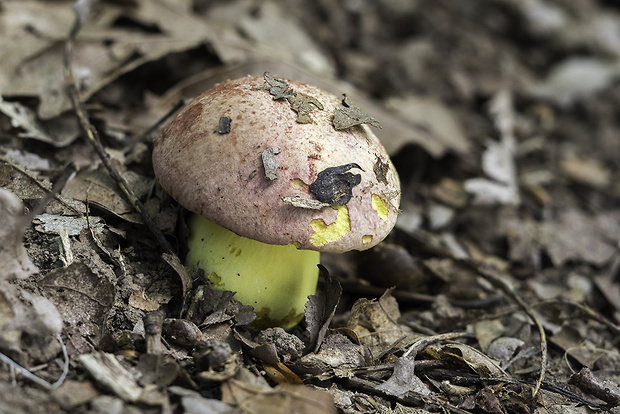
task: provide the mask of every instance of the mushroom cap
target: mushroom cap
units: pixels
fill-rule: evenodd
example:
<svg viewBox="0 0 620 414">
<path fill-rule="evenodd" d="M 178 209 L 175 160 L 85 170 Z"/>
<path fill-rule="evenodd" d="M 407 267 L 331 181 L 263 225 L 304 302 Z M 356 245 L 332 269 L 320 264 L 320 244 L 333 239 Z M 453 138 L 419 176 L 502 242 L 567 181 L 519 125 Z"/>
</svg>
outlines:
<svg viewBox="0 0 620 414">
<path fill-rule="evenodd" d="M 332 121 L 336 108 L 344 108 L 343 100 L 313 86 L 290 80 L 285 80 L 295 92 L 311 96 L 320 102 L 322 110 L 317 107 L 311 112 L 312 123 L 298 123 L 296 114 L 287 98 L 274 99 L 263 77 L 245 77 L 224 82 L 203 93 L 182 109 L 163 129 L 153 149 L 153 167 L 162 188 L 184 207 L 242 236 L 270 244 L 293 244 L 302 249 L 336 252 L 368 249 L 383 240 L 395 225 L 400 199 L 400 185 L 397 172 L 379 140 L 366 125 L 357 125 L 341 130 L 335 130 Z M 342 174 L 360 174 L 361 181 L 350 189 L 351 197 L 343 206 L 329 205 L 315 209 L 294 206 L 281 197 L 297 197 L 308 200 L 316 200 L 315 194 L 308 189 L 325 169 L 339 166 Z M 272 156 L 278 163 L 275 180 L 267 179 L 262 157 L 263 151 L 276 146 L 280 152 Z M 230 129 L 220 127 L 221 119 L 227 117 L 230 121 Z M 318 180 L 329 189 L 329 181 Z M 354 164 L 346 171 L 347 164 Z"/>
</svg>

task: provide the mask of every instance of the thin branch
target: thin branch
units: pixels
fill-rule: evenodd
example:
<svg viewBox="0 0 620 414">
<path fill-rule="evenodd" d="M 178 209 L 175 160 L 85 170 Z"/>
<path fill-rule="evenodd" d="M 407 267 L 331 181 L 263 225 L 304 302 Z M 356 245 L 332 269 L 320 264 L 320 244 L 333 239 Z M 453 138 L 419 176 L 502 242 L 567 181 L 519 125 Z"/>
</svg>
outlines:
<svg viewBox="0 0 620 414">
<path fill-rule="evenodd" d="M 125 197 L 140 215 L 142 220 L 154 237 L 162 253 L 174 253 L 172 248 L 152 219 L 147 213 L 143 204 L 137 197 L 125 179 L 113 166 L 110 161 L 110 157 L 101 143 L 98 132 L 89 121 L 87 112 L 83 104 L 80 99 L 71 68 L 71 59 L 74 41 L 82 26 L 82 21 L 77 15 L 74 24 L 74 25 L 66 41 L 63 57 L 65 80 L 72 103 L 79 122 L 88 139 L 91 143 L 109 174 L 118 185 Z"/>
<path fill-rule="evenodd" d="M 59 387 L 64 381 L 68 373 L 69 365 L 69 357 L 65 346 L 59 334 L 55 338 L 60 342 L 64 359 L 63 370 L 60 377 L 54 383 L 50 383 L 35 375 L 28 370 L 12 360 L 12 359 L 1 353 L 0 354 L 0 360 L 8 365 L 17 371 L 22 375 L 31 381 L 49 390 L 52 390 Z"/>
<path fill-rule="evenodd" d="M 524 313 L 530 318 L 537 328 L 540 338 L 540 342 L 539 346 L 541 357 L 540 371 L 532 392 L 532 398 L 535 398 L 544 380 L 548 363 L 546 334 L 544 328 L 527 303 L 520 297 L 511 284 L 506 281 L 492 269 L 479 265 L 465 261 L 460 261 L 473 269 L 496 287 L 500 289 L 521 308 Z"/>
</svg>

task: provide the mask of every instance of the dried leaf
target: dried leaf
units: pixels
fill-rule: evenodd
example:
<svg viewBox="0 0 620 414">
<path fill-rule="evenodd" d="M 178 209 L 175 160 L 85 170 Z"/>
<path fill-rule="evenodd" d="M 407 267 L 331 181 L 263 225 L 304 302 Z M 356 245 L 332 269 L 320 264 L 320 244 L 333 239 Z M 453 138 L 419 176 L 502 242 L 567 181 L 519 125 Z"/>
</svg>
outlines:
<svg viewBox="0 0 620 414">
<path fill-rule="evenodd" d="M 532 88 L 531 94 L 538 98 L 549 99 L 561 105 L 568 106 L 587 98 L 603 90 L 614 82 L 620 74 L 620 68 L 616 62 L 609 62 L 605 59 L 585 57 L 569 57 L 554 66 L 549 73 L 547 77 Z"/>
<path fill-rule="evenodd" d="M 271 344 L 275 346 L 278 356 L 286 363 L 292 360 L 295 360 L 302 356 L 305 346 L 305 345 L 301 339 L 279 327 L 269 328 L 260 331 L 256 338 L 256 342 L 262 345 L 267 344 Z"/>
<path fill-rule="evenodd" d="M 141 65 L 158 59 L 173 52 L 190 49 L 208 41 L 216 51 L 220 48 L 219 38 L 204 20 L 192 13 L 191 8 L 183 7 L 182 2 L 147 2 L 131 9 L 131 14 L 125 7 L 102 7 L 97 10 L 97 19 L 87 20 L 83 27 L 84 41 L 81 36 L 75 44 L 72 64 L 82 100 L 86 100 L 105 85 Z M 53 2 L 12 2 L 3 6 L 0 22 L 5 35 L 0 46 L 0 55 L 12 57 L 0 60 L 0 88 L 4 96 L 31 96 L 40 99 L 39 116 L 44 119 L 54 118 L 71 108 L 70 98 L 65 92 L 65 83 L 62 60 L 63 48 L 57 39 L 64 39 L 75 18 L 74 12 L 65 4 Z M 155 36 L 151 31 L 135 30 L 138 26 L 158 28 L 157 41 L 152 41 Z M 122 19 L 132 20 L 132 24 L 125 26 L 115 24 Z"/>
<path fill-rule="evenodd" d="M 563 173 L 570 179 L 576 182 L 590 186 L 597 189 L 603 189 L 609 186 L 612 181 L 612 172 L 604 164 L 601 160 L 570 152 L 563 156 L 560 162 L 560 167 Z"/>
<path fill-rule="evenodd" d="M 531 259 L 532 255 L 539 255 L 541 248 L 545 248 L 555 266 L 560 266 L 570 260 L 582 260 L 600 266 L 608 263 L 617 250 L 611 245 L 605 234 L 605 229 L 602 224 L 595 221 L 590 217 L 576 210 L 569 210 L 561 213 L 556 221 L 536 222 L 532 220 L 522 219 L 507 220 L 506 225 L 509 232 L 510 254 L 511 259 L 519 261 L 526 261 Z"/>
<path fill-rule="evenodd" d="M 493 319 L 491 320 L 482 320 L 474 323 L 473 328 L 476 338 L 483 352 L 486 352 L 490 344 L 504 333 L 506 328 L 499 319 Z"/>
<path fill-rule="evenodd" d="M 397 397 L 402 397 L 411 392 L 421 395 L 429 395 L 432 393 L 429 389 L 414 373 L 415 361 L 405 357 L 401 357 L 395 362 L 393 373 L 389 379 L 383 383 L 375 387 L 378 390 Z"/>
<path fill-rule="evenodd" d="M 166 389 L 173 395 L 180 396 L 183 412 L 187 414 L 230 414 L 235 408 L 218 400 L 210 398 L 205 398 L 199 393 L 183 387 L 177 386 L 171 386 Z"/>
<path fill-rule="evenodd" d="M 324 379 L 328 379 L 334 376 L 344 378 L 352 376 L 354 369 L 366 364 L 365 360 L 362 354 L 362 348 L 340 333 L 333 333 L 326 336 L 317 353 L 311 353 L 304 356 L 301 359 L 290 366 L 297 374 L 310 374 L 319 376 Z"/>
<path fill-rule="evenodd" d="M 51 394 L 52 398 L 56 401 L 63 410 L 69 411 L 83 404 L 85 404 L 96 397 L 100 395 L 100 393 L 93 385 L 90 381 L 86 380 L 87 381 L 82 380 L 78 381 L 74 380 L 67 380 L 58 388 L 52 391 Z"/>
<path fill-rule="evenodd" d="M 286 196 L 281 196 L 281 200 L 286 203 L 294 207 L 308 209 L 320 210 L 331 205 L 328 203 L 324 203 L 320 201 L 313 199 L 306 199 L 299 196 L 290 197 Z"/>
<path fill-rule="evenodd" d="M 276 171 L 279 165 L 277 160 L 275 156 L 280 153 L 280 149 L 276 147 L 270 147 L 262 152 L 261 156 L 264 168 L 265 177 L 271 181 L 278 179 Z"/>
<path fill-rule="evenodd" d="M 56 305 L 65 322 L 65 329 L 70 339 L 69 354 L 79 354 L 90 351 L 92 346 L 90 343 L 97 343 L 103 330 L 105 321 L 114 302 L 115 288 L 107 279 L 95 273 L 85 264 L 81 262 L 76 262 L 66 267 L 54 270 L 47 274 L 38 284 L 41 289 L 49 300 Z"/>
<path fill-rule="evenodd" d="M 373 167 L 373 172 L 374 172 L 378 182 L 382 183 L 387 185 L 387 181 L 386 177 L 389 170 L 389 165 L 388 163 L 383 161 L 380 157 L 377 157 L 375 163 Z"/>
<path fill-rule="evenodd" d="M 354 333 L 358 342 L 363 345 L 376 349 L 372 350 L 377 356 L 403 338 L 407 335 L 397 321 L 400 317 L 400 313 L 397 302 L 391 294 L 391 290 L 389 288 L 381 297 L 378 301 L 370 301 L 363 298 L 356 301 L 353 306 L 346 327 L 347 331 Z"/>
<path fill-rule="evenodd" d="M 549 341 L 581 364 L 586 367 L 593 368 L 596 362 L 608 352 L 608 351 L 595 345 L 587 338 L 575 326 L 563 326 L 549 338 Z"/>
<path fill-rule="evenodd" d="M 62 195 L 67 197 L 94 204 L 103 209 L 121 218 L 134 223 L 142 223 L 141 219 L 118 186 L 102 166 L 96 170 L 92 171 L 85 170 L 77 174 L 62 190 Z M 131 171 L 120 171 L 134 192 L 137 198 L 141 198 L 149 192 L 152 185 L 151 179 Z"/>
<path fill-rule="evenodd" d="M 297 117 L 296 122 L 302 124 L 314 122 L 310 114 L 317 108 L 323 110 L 324 108 L 320 101 L 313 97 L 303 93 L 297 92 L 290 88 L 287 82 L 282 80 L 276 79 L 271 76 L 269 72 L 265 72 L 263 76 L 265 80 L 269 85 L 268 89 L 274 100 L 281 99 L 287 99 L 293 111 L 297 113 Z"/>
<path fill-rule="evenodd" d="M 305 318 L 307 326 L 306 329 L 310 336 L 310 341 L 309 348 L 317 352 L 323 341 L 335 312 L 342 293 L 342 287 L 337 279 L 331 277 L 330 273 L 326 268 L 319 264 L 320 273 L 323 277 L 324 283 L 319 291 L 314 295 L 310 295 L 306 304 Z"/>
<path fill-rule="evenodd" d="M 21 128 L 25 131 L 18 134 L 20 137 L 31 138 L 54 145 L 61 146 L 64 142 L 59 143 L 60 137 L 54 137 L 49 134 L 37 119 L 36 114 L 27 107 L 17 102 L 8 102 L 3 100 L 0 95 L 0 111 L 10 118 L 12 126 L 16 128 Z"/>
<path fill-rule="evenodd" d="M 63 319 L 58 310 L 51 301 L 41 296 L 21 290 L 21 294 L 30 304 L 30 310 L 32 310 L 32 314 L 29 318 L 29 324 L 31 329 L 39 335 L 59 335 L 63 328 Z"/>
<path fill-rule="evenodd" d="M 200 285 L 193 291 L 189 300 L 189 308 L 187 312 L 187 317 L 196 324 L 202 327 L 221 323 L 222 322 L 233 320 L 237 325 L 246 325 L 252 322 L 256 317 L 252 307 L 243 305 L 237 301 L 233 299 L 234 293 L 227 291 L 220 291 L 212 289 L 204 285 Z"/>
<path fill-rule="evenodd" d="M 386 148 L 391 155 L 408 143 L 416 144 L 421 146 L 432 155 L 439 156 L 449 150 L 462 154 L 469 152 L 471 146 L 464 129 L 451 109 L 443 103 L 432 97 L 422 97 L 411 95 L 404 95 L 400 97 L 387 99 L 386 105 L 395 112 L 397 119 L 393 120 L 386 114 L 380 114 L 383 121 L 383 132 L 391 131 L 392 136 L 386 143 Z M 373 113 L 379 114 L 381 113 L 373 109 Z M 392 127 L 393 123 L 398 127 Z"/>
<path fill-rule="evenodd" d="M 318 412 L 328 414 L 337 412 L 334 404 L 333 397 L 328 392 L 302 385 L 282 384 L 274 388 L 258 389 L 254 386 L 245 384 L 235 379 L 229 379 L 223 386 L 223 402 L 236 405 L 245 413 L 252 414 L 266 413 L 281 414 L 295 413 L 304 414 L 313 414 Z"/>
<path fill-rule="evenodd" d="M 272 365 L 277 365 L 280 361 L 276 347 L 274 344 L 266 343 L 261 344 L 252 340 L 236 331 L 235 332 L 235 338 L 241 342 L 245 349 L 248 354 L 252 356 L 265 363 Z"/>
<path fill-rule="evenodd" d="M 90 216 L 88 220 L 84 217 L 77 217 L 54 215 L 45 213 L 35 217 L 34 221 L 36 230 L 43 233 L 60 235 L 63 231 L 62 228 L 70 236 L 78 236 L 81 232 L 81 231 L 89 226 L 95 227 L 100 224 L 102 218 Z"/>
<path fill-rule="evenodd" d="M 263 75 L 266 82 L 268 83 L 269 87 L 268 89 L 270 94 L 275 98 L 272 99 L 276 100 L 284 98 L 288 98 L 293 93 L 293 89 L 289 89 L 289 86 L 287 82 L 283 80 L 273 78 L 269 72 L 265 72 Z"/>
<path fill-rule="evenodd" d="M 296 122 L 302 124 L 313 123 L 313 118 L 312 120 L 311 114 L 316 108 L 323 110 L 323 105 L 315 98 L 311 96 L 298 92 L 294 92 L 286 98 L 290 105 L 291 105 L 291 109 L 297 113 L 297 117 Z"/>
<path fill-rule="evenodd" d="M 434 358 L 444 361 L 452 361 L 458 365 L 466 365 L 475 373 L 482 377 L 499 377 L 504 378 L 509 376 L 496 362 L 480 351 L 470 346 L 458 343 L 450 343 L 448 344 L 431 344 L 424 348 L 424 353 L 430 355 Z"/>
<path fill-rule="evenodd" d="M 356 125 L 364 124 L 368 124 L 376 128 L 381 128 L 379 121 L 364 112 L 358 107 L 352 104 L 345 93 L 342 102 L 342 107 L 337 107 L 334 112 L 334 116 L 332 122 L 335 130 L 341 130 L 349 128 Z"/>
</svg>

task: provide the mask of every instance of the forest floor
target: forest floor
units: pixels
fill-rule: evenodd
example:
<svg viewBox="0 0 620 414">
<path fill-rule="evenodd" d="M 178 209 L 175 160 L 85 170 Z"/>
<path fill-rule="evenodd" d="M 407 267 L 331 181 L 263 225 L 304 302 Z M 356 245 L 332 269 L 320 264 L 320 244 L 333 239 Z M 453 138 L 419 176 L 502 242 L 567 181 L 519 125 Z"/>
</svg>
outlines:
<svg viewBox="0 0 620 414">
<path fill-rule="evenodd" d="M 276 1 L 138 0 L 87 2 L 55 1 L 20 1 L 0 0 L 0 392 L 0 413 L 476 413 L 583 413 L 620 410 L 620 127 L 620 10 L 616 2 L 600 0 L 357 0 Z M 95 130 L 112 166 L 127 182 L 175 253 L 183 255 L 181 208 L 157 186 L 150 154 L 162 121 L 171 110 L 223 80 L 264 73 L 314 84 L 340 97 L 343 93 L 382 124 L 375 132 L 390 155 L 401 179 L 400 214 L 395 228 L 383 243 L 368 251 L 323 255 L 319 289 L 301 324 L 288 331 L 247 329 L 250 313 L 227 293 L 212 291 L 162 246 L 111 176 L 78 120 Z M 64 58 L 68 56 L 73 78 L 66 78 Z"/>
</svg>

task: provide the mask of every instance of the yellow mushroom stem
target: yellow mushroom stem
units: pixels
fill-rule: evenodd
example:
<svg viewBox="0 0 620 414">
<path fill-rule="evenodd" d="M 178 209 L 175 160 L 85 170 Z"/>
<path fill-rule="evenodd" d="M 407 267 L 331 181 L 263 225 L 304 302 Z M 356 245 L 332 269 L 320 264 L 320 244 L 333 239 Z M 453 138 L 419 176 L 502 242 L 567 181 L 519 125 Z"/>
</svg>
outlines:
<svg viewBox="0 0 620 414">
<path fill-rule="evenodd" d="M 253 306 L 257 317 L 252 326 L 258 329 L 277 326 L 289 329 L 297 324 L 303 317 L 308 296 L 315 293 L 318 277 L 319 251 L 299 250 L 293 245 L 270 245 L 240 236 L 196 214 L 192 214 L 188 221 L 189 228 L 187 266 L 197 269 L 203 269 L 210 285 L 216 289 L 236 292 L 234 298 L 245 305 Z"/>
</svg>

